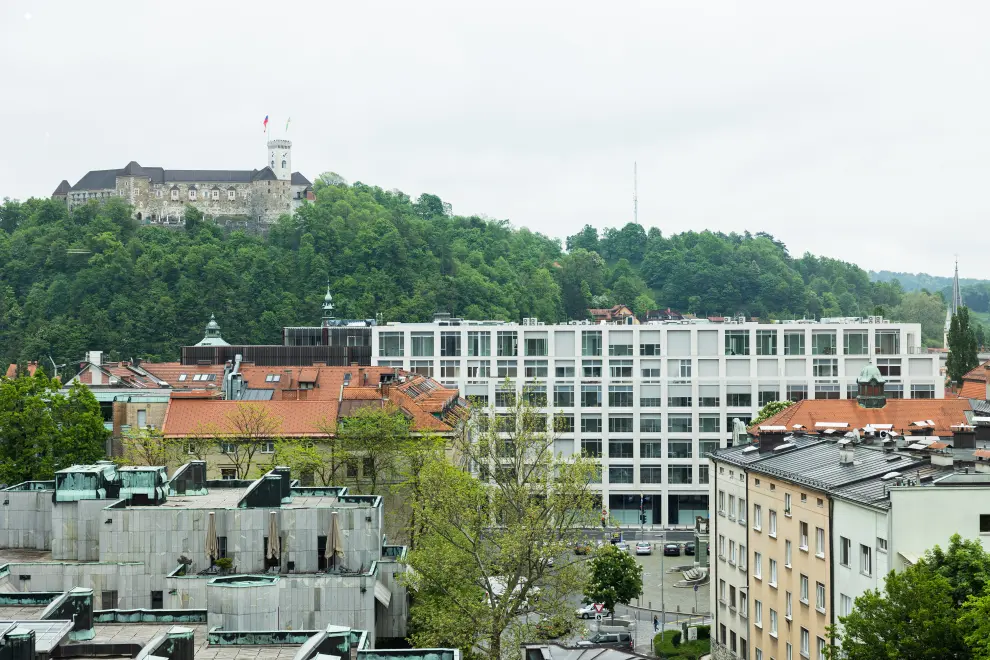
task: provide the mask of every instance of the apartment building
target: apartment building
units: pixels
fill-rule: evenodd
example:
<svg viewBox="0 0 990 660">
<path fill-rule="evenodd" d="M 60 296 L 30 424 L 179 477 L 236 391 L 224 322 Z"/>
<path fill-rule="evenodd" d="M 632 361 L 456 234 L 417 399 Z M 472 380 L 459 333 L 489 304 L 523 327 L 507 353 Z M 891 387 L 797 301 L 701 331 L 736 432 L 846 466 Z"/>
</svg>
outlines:
<svg viewBox="0 0 990 660">
<path fill-rule="evenodd" d="M 711 527 L 718 551 L 711 565 L 715 657 L 766 660 L 822 659 L 828 639 L 826 628 L 851 610 L 854 599 L 868 589 L 880 588 L 887 571 L 917 560 L 933 543 L 946 543 L 955 529 L 975 531 L 984 523 L 990 528 L 990 515 L 982 517 L 962 498 L 973 498 L 974 490 L 990 486 L 990 463 L 981 463 L 983 455 L 990 456 L 990 418 L 981 434 L 969 423 L 973 416 L 968 399 L 885 401 L 883 377 L 872 367 L 865 368 L 859 378 L 856 401 L 801 401 L 751 431 L 759 441 L 720 450 L 711 456 L 713 511 Z M 940 492 L 941 496 L 930 506 L 932 527 L 917 525 L 919 507 Z M 746 501 L 746 524 L 728 502 Z M 742 543 L 749 553 L 745 560 L 734 553 Z M 935 510 L 953 512 L 941 517 Z"/>
<path fill-rule="evenodd" d="M 583 451 L 602 461 L 601 498 L 613 519 L 625 524 L 639 523 L 641 497 L 648 524 L 693 525 L 695 517 L 708 515 L 710 476 L 705 454 L 729 443 L 735 418 L 747 423 L 766 402 L 787 399 L 845 399 L 856 394 L 856 375 L 872 361 L 888 379 L 889 397 L 938 398 L 944 396 L 937 357 L 923 351 L 920 324 L 894 324 L 873 316 L 867 319 L 830 319 L 773 323 L 685 321 L 655 322 L 640 325 L 578 322 L 548 326 L 527 318 L 522 324 L 442 318 L 430 323 L 393 323 L 371 327 L 372 365 L 402 368 L 435 379 L 496 410 L 526 389 L 532 402 L 546 409 L 560 431 L 555 448 L 566 457 Z"/>
</svg>

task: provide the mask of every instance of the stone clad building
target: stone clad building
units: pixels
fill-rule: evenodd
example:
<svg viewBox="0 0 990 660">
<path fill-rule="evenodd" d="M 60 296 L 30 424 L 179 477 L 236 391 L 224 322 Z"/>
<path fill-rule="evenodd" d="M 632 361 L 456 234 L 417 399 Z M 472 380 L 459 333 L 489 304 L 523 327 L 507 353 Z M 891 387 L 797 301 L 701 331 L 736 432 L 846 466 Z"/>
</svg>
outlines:
<svg viewBox="0 0 990 660">
<path fill-rule="evenodd" d="M 119 197 L 134 207 L 135 217 L 145 223 L 182 224 L 186 206 L 195 207 L 209 218 L 234 217 L 263 222 L 272 222 L 282 215 L 290 213 L 305 201 L 314 199 L 311 182 L 300 173 L 291 171 L 291 140 L 269 140 L 268 145 L 268 159 L 265 168 L 249 170 L 174 170 L 157 167 L 144 167 L 133 160 L 121 169 L 89 171 L 74 186 L 63 180 L 51 197 L 55 199 L 64 199 L 70 209 L 90 201 Z"/>
</svg>

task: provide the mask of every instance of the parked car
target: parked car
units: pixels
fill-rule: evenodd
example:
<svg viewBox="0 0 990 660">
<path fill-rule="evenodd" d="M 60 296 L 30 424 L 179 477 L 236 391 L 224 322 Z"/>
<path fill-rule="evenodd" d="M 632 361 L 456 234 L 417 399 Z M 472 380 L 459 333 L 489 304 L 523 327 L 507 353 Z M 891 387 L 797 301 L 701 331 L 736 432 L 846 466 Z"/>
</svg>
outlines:
<svg viewBox="0 0 990 660">
<path fill-rule="evenodd" d="M 636 555 L 652 555 L 652 545 L 648 542 L 644 541 L 636 542 L 635 551 Z"/>
<path fill-rule="evenodd" d="M 630 549 L 628 544 L 624 541 L 621 541 L 615 544 L 614 544 L 616 548 L 622 551 L 623 552 L 629 552 Z"/>
<path fill-rule="evenodd" d="M 607 647 L 631 651 L 634 649 L 634 644 L 632 634 L 627 632 L 610 633 L 598 633 L 589 639 L 578 641 L 576 645 L 585 647 L 594 646 L 598 646 Z"/>
<path fill-rule="evenodd" d="M 679 544 L 675 543 L 668 543 L 664 545 L 664 556 L 680 556 L 680 548 Z"/>
<path fill-rule="evenodd" d="M 694 542 L 689 542 L 685 544 L 684 551 L 686 555 L 695 555 L 696 548 Z"/>
<path fill-rule="evenodd" d="M 594 618 L 599 613 L 594 604 L 587 604 L 577 609 L 575 613 L 578 618 L 585 619 L 589 619 Z M 611 616 L 611 612 L 603 608 L 601 614 L 605 617 Z"/>
</svg>

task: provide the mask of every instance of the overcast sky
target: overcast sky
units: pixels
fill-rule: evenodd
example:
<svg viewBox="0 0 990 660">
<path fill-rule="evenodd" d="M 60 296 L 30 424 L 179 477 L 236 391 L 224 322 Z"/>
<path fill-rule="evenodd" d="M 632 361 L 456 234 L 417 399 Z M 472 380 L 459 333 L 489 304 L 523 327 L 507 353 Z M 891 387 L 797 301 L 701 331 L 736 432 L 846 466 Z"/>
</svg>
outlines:
<svg viewBox="0 0 990 660">
<path fill-rule="evenodd" d="M 425 191 L 439 195 L 459 214 L 484 214 L 557 237 L 574 233 L 584 225 L 621 226 L 633 218 L 633 162 L 639 162 L 639 221 L 669 234 L 686 230 L 767 231 L 784 241 L 795 256 L 805 251 L 850 260 L 864 267 L 949 275 L 957 252 L 963 277 L 990 277 L 990 262 L 980 239 L 990 213 L 990 88 L 988 84 L 990 3 L 948 1 L 794 2 L 692 0 L 634 4 L 623 2 L 339 2 L 3 0 L 0 4 L 0 111 L 5 133 L 0 161 L 0 197 L 48 196 L 63 177 L 75 184 L 87 170 L 123 167 L 131 159 L 149 167 L 250 169 L 265 165 L 263 117 L 270 114 L 274 137 L 282 137 L 289 116 L 294 168 L 313 178 L 324 170 L 415 196 Z"/>
</svg>

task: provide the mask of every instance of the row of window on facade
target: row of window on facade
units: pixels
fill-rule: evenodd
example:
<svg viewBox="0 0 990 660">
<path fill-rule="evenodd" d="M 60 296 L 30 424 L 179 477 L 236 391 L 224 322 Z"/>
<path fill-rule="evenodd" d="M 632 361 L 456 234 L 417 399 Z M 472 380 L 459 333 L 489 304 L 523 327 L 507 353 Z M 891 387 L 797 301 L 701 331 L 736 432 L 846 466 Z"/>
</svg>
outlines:
<svg viewBox="0 0 990 660">
<path fill-rule="evenodd" d="M 600 408 L 606 400 L 609 408 L 634 408 L 637 402 L 633 385 L 610 385 L 605 388 L 599 384 L 584 384 L 578 385 L 555 383 L 550 400 L 547 385 L 526 385 L 520 396 L 525 405 L 537 407 L 571 408 L 578 406 L 585 408 Z M 719 384 L 699 385 L 699 394 L 694 398 L 690 385 L 674 384 L 668 386 L 666 399 L 661 396 L 661 385 L 641 385 L 638 403 L 640 408 L 720 408 L 723 402 Z M 783 400 L 798 401 L 809 398 L 808 383 L 793 383 L 787 385 L 782 399 L 779 384 L 757 386 L 756 406 L 762 407 L 771 402 Z M 467 394 L 476 407 L 484 408 L 493 403 L 496 408 L 516 406 L 518 394 L 513 382 L 507 386 L 498 386 L 493 402 L 487 394 Z M 725 403 L 727 407 L 752 408 L 754 401 L 752 385 L 726 385 Z M 841 399 L 841 385 L 836 382 L 814 383 L 813 399 Z M 931 399 L 935 397 L 935 384 L 910 385 L 911 399 Z M 887 398 L 904 398 L 904 383 L 889 383 L 884 387 Z M 855 399 L 858 393 L 858 384 L 846 383 L 846 399 Z"/>
<path fill-rule="evenodd" d="M 222 190 L 210 190 L 203 193 L 202 198 L 203 200 L 211 199 L 215 201 L 220 199 Z M 194 188 L 190 188 L 187 193 L 189 201 L 197 201 L 198 197 L 198 190 Z M 180 198 L 180 190 L 174 187 L 170 192 L 171 201 L 178 201 Z M 230 189 L 226 191 L 226 198 L 229 200 L 236 200 L 236 190 Z M 160 198 L 163 197 L 163 190 L 159 189 L 156 192 L 156 197 Z"/>
<path fill-rule="evenodd" d="M 705 465 L 694 466 L 696 478 L 692 480 L 693 467 L 682 465 L 671 465 L 667 466 L 639 466 L 639 484 L 695 485 L 705 485 L 709 483 L 709 467 Z M 635 480 L 636 466 L 619 466 L 611 465 L 607 469 L 608 483 L 612 485 L 637 483 Z M 594 483 L 602 483 L 600 474 Z M 664 471 L 668 478 L 664 481 Z"/>
<path fill-rule="evenodd" d="M 541 432 L 552 430 L 558 433 L 573 433 L 579 427 L 582 435 L 603 434 L 603 420 L 601 414 L 582 414 L 576 425 L 574 413 L 558 413 L 551 416 L 541 412 L 526 412 L 520 416 L 513 412 L 503 413 L 497 412 L 492 416 L 481 416 L 476 419 L 480 429 L 484 431 L 490 429 L 503 432 L 513 432 L 521 428 L 528 431 Z M 636 428 L 642 433 L 662 433 L 664 429 L 662 417 L 659 413 L 644 413 L 639 415 L 638 428 L 633 415 L 611 415 L 607 417 L 608 434 L 634 434 Z M 731 429 L 733 420 L 738 418 L 745 423 L 749 422 L 750 416 L 733 414 L 725 417 L 725 427 L 722 426 L 722 417 L 716 414 L 701 414 L 698 418 L 697 431 L 701 433 L 720 433 L 723 428 L 727 431 Z M 670 433 L 691 433 L 695 431 L 693 416 L 688 414 L 668 414 L 667 418 L 666 431 Z"/>
<path fill-rule="evenodd" d="M 461 331 L 440 331 L 439 336 L 439 356 L 492 356 L 492 333 L 488 331 L 468 331 L 466 338 L 466 350 L 462 353 L 464 337 Z M 784 331 L 780 345 L 784 351 L 778 354 L 778 330 L 756 330 L 756 355 L 806 355 L 806 333 L 802 331 Z M 724 354 L 730 356 L 750 356 L 750 330 L 726 330 L 724 334 Z M 405 334 L 401 332 L 380 332 L 379 337 L 379 355 L 386 357 L 400 357 L 405 355 Z M 843 332 L 843 355 L 869 355 L 869 330 Z M 836 331 L 813 331 L 811 346 L 811 355 L 839 355 Z M 410 333 L 411 356 L 436 356 L 436 333 L 431 331 Z M 875 330 L 875 353 L 880 354 L 900 354 L 900 330 Z M 495 331 L 496 356 L 519 356 L 519 331 Z M 602 331 L 582 331 L 581 356 L 602 356 L 604 348 Z M 523 344 L 523 356 L 549 356 L 549 337 L 525 337 Z M 635 356 L 633 343 L 609 343 L 607 356 Z M 639 343 L 639 356 L 658 356 L 662 354 L 660 342 Z"/>
</svg>

